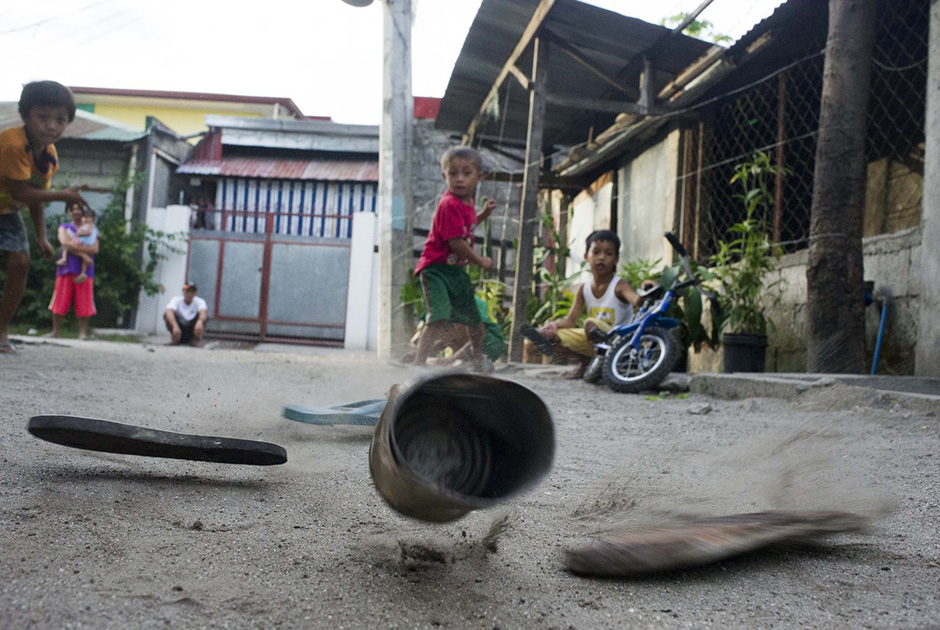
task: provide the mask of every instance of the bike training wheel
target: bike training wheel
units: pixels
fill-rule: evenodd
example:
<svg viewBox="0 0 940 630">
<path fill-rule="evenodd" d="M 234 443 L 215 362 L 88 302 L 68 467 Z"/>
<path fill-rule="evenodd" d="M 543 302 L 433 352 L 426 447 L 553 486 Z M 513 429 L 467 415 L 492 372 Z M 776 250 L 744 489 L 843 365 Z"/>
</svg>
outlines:
<svg viewBox="0 0 940 630">
<path fill-rule="evenodd" d="M 604 354 L 597 354 L 591 361 L 586 368 L 583 376 L 583 380 L 588 383 L 597 383 L 602 378 L 603 374 Z"/>
<path fill-rule="evenodd" d="M 666 330 L 658 327 L 648 327 L 639 340 L 639 348 L 635 350 L 627 338 L 608 351 L 604 360 L 603 375 L 610 388 L 620 393 L 634 393 L 652 388 L 661 383 L 674 367 L 678 354 L 677 342 L 674 336 Z"/>
</svg>

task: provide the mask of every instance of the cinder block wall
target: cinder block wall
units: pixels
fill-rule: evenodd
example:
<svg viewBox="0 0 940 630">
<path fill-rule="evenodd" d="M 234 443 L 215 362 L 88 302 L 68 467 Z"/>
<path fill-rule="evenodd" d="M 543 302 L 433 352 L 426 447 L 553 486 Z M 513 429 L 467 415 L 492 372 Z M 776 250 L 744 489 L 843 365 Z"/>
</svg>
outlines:
<svg viewBox="0 0 940 630">
<path fill-rule="evenodd" d="M 879 374 L 913 375 L 915 350 L 918 336 L 919 301 L 921 290 L 921 227 L 915 227 L 890 234 L 863 239 L 865 279 L 875 281 L 875 294 L 887 298 L 888 310 L 878 369 Z M 806 279 L 807 249 L 781 257 L 775 277 L 783 280 L 781 301 L 767 312 L 773 325 L 769 331 L 766 367 L 767 372 L 804 372 L 806 368 L 807 308 Z M 880 308 L 877 303 L 865 308 L 866 329 L 865 340 L 867 355 L 866 373 L 870 368 L 881 316 Z M 721 349 L 716 352 L 708 350 L 691 354 L 689 368 L 693 372 L 720 372 L 722 364 Z"/>
</svg>

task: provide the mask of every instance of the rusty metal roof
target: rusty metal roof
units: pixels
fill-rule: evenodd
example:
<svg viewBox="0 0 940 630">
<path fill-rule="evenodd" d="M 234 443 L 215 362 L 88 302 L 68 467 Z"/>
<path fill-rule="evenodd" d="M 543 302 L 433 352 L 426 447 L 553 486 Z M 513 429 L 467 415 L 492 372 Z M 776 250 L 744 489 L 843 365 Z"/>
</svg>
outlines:
<svg viewBox="0 0 940 630">
<path fill-rule="evenodd" d="M 177 173 L 182 174 L 208 176 L 294 180 L 342 181 L 378 182 L 378 162 L 362 160 L 288 159 L 277 159 L 262 157 L 224 157 L 219 160 L 192 160 L 179 167 Z"/>
<path fill-rule="evenodd" d="M 557 98 L 598 99 L 636 103 L 639 97 L 644 54 L 650 59 L 655 70 L 655 87 L 661 87 L 713 46 L 709 43 L 679 34 L 669 37 L 671 29 L 645 22 L 574 0 L 555 0 L 541 26 L 540 35 L 549 41 L 548 93 L 557 100 L 547 106 L 544 133 L 548 144 L 571 145 L 586 141 L 593 131 L 604 130 L 614 122 L 616 113 L 582 109 L 558 104 Z M 456 63 L 436 121 L 436 128 L 464 133 L 481 108 L 486 97 L 540 5 L 540 0 L 483 0 Z M 497 104 L 491 104 L 491 112 L 480 125 L 478 135 L 504 141 L 525 142 L 529 100 L 527 90 L 511 75 L 502 81 Z M 515 66 L 526 75 L 531 75 L 533 45 L 530 41 Z"/>
</svg>

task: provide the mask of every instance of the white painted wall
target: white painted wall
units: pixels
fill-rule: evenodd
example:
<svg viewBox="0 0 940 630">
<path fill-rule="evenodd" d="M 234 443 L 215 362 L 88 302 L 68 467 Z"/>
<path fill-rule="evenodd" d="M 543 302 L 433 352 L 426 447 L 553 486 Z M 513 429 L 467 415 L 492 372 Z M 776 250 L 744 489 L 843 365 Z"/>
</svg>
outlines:
<svg viewBox="0 0 940 630">
<path fill-rule="evenodd" d="M 619 194 L 617 202 L 618 234 L 622 241 L 621 264 L 631 260 L 660 260 L 662 265 L 671 263 L 672 250 L 663 236 L 665 231 L 672 230 L 676 211 L 676 198 L 679 158 L 679 131 L 673 131 L 661 142 L 652 146 L 634 159 L 617 173 Z"/>
<path fill-rule="evenodd" d="M 613 183 L 609 183 L 602 186 L 593 195 L 584 190 L 572 201 L 572 214 L 568 226 L 568 238 L 569 256 L 566 263 L 566 274 L 572 274 L 579 268 L 585 257 L 585 239 L 594 231 L 600 229 L 610 229 L 610 213 L 613 191 Z M 581 280 L 590 276 L 590 271 L 584 271 Z"/>
<path fill-rule="evenodd" d="M 151 229 L 162 231 L 169 234 L 184 234 L 183 239 L 175 242 L 177 248 L 182 249 L 182 253 L 170 253 L 168 258 L 160 262 L 156 269 L 156 281 L 164 287 L 164 292 L 154 296 L 149 296 L 141 290 L 135 330 L 138 334 L 159 334 L 164 332 L 163 315 L 167 303 L 171 297 L 181 292 L 182 286 L 186 280 L 186 252 L 191 210 L 189 206 L 173 205 L 166 208 L 149 208 L 147 223 Z M 208 301 L 208 297 L 204 295 L 202 297 Z M 210 313 L 212 309 L 211 303 L 209 307 Z"/>
<path fill-rule="evenodd" d="M 370 212 L 358 212 L 353 215 L 353 223 L 351 244 L 344 344 L 344 348 L 358 350 L 377 350 L 378 311 L 378 254 L 375 249 L 378 243 L 377 216 Z"/>
</svg>

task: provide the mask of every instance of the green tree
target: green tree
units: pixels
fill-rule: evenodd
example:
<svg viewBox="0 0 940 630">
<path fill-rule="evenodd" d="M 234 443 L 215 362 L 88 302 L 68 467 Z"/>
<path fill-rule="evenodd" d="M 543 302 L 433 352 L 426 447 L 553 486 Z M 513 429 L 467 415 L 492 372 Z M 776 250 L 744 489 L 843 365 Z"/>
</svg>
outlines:
<svg viewBox="0 0 940 630">
<path fill-rule="evenodd" d="M 719 44 L 732 42 L 732 37 L 715 31 L 714 26 L 710 21 L 704 20 L 693 20 L 684 28 L 683 33 L 696 38 L 713 42 Z M 681 12 L 672 16 L 664 18 L 660 21 L 660 25 L 665 26 L 676 26 L 688 18 L 690 14 L 685 12 Z"/>
</svg>

